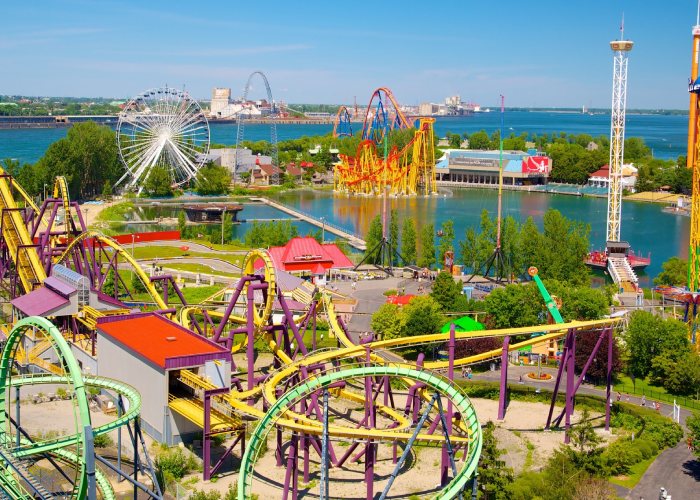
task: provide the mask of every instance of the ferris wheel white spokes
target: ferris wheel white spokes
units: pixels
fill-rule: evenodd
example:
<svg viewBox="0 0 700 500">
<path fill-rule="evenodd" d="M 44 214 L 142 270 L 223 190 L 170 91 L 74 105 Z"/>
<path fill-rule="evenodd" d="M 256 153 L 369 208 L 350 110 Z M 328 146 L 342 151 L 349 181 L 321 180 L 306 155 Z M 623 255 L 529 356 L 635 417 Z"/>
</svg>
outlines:
<svg viewBox="0 0 700 500">
<path fill-rule="evenodd" d="M 174 186 L 180 186 L 193 179 L 202 166 L 209 151 L 210 136 L 209 125 L 199 104 L 186 93 L 175 89 L 166 87 L 147 91 L 130 100 L 120 114 L 117 130 L 117 136 L 120 158 L 125 168 L 125 173 L 117 184 L 124 183 L 126 190 L 136 188 L 140 190 L 155 166 L 165 167 L 169 172 Z"/>
</svg>

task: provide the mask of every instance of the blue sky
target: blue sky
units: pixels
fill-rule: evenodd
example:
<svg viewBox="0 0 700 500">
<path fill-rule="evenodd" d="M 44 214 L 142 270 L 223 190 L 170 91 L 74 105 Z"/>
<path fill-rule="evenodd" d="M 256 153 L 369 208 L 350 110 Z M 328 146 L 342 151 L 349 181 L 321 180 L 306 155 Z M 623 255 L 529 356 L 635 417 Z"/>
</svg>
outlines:
<svg viewBox="0 0 700 500">
<path fill-rule="evenodd" d="M 401 103 L 436 102 L 453 93 L 488 107 L 497 105 L 499 94 L 504 94 L 508 106 L 569 106 L 610 107 L 613 56 L 607 43 L 618 36 L 622 11 L 625 16 L 625 34 L 636 43 L 629 62 L 628 108 L 688 108 L 687 83 L 690 69 L 691 27 L 695 22 L 696 0 L 522 0 L 402 1 L 246 1 L 57 0 L 9 1 L 2 6 L 3 28 L 0 32 L 0 94 L 130 97 L 152 87 L 167 85 L 187 88 L 196 97 L 209 98 L 213 86 L 231 87 L 234 95 L 240 95 L 250 72 L 261 69 L 269 78 L 275 98 L 291 102 L 328 103 L 366 103 L 374 88 L 388 85 Z M 255 84 L 250 97 L 263 97 L 261 85 Z"/>
</svg>

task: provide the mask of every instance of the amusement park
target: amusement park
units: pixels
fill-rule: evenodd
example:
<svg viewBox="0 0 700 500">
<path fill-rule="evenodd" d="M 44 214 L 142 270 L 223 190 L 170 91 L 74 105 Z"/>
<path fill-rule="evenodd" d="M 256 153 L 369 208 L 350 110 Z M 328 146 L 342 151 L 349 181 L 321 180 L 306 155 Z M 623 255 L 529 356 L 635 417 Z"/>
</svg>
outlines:
<svg viewBox="0 0 700 500">
<path fill-rule="evenodd" d="M 637 221 L 623 213 L 636 201 L 626 178 L 652 174 L 630 162 L 636 142 L 626 138 L 628 65 L 634 45 L 622 28 L 610 45 L 613 73 L 608 137 L 515 134 L 503 94 L 490 116 L 495 130 L 441 136 L 444 124 L 467 119 L 478 106 L 450 96 L 447 117 L 420 112 L 425 106 L 404 106 L 387 85 L 370 92 L 367 106 L 304 107 L 275 100 L 267 73 L 252 70 L 235 100 L 229 88 L 216 87 L 208 104 L 173 86 L 154 87 L 116 104 L 114 115 L 48 115 L 51 126 L 68 130 L 33 164 L 4 159 L 0 168 L 0 499 L 340 499 L 531 499 L 694 498 L 700 479 L 700 353 L 697 328 L 700 290 L 700 9 L 693 39 L 686 163 L 678 166 L 690 180 L 690 202 L 666 213 L 668 226 L 690 222 L 682 236 L 688 264 L 674 253 L 662 264 L 641 253 L 638 242 L 623 237 Z M 591 204 L 592 223 L 567 218 L 554 205 L 542 211 L 532 203 L 539 196 Z M 568 167 L 583 182 L 553 182 L 573 150 L 591 161 L 582 175 L 573 160 Z M 3 116 L 8 127 L 41 128 L 43 118 Z M 326 125 L 324 135 L 291 137 L 288 127 Z M 661 271 L 650 287 L 646 270 L 655 264 Z M 213 137 L 227 126 L 228 144 Z"/>
</svg>

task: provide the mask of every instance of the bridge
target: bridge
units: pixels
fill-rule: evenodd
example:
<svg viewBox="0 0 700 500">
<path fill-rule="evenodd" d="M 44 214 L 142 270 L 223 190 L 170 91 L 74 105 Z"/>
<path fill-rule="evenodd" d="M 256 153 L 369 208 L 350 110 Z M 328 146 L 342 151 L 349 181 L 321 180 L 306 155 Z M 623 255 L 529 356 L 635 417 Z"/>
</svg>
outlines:
<svg viewBox="0 0 700 500">
<path fill-rule="evenodd" d="M 314 216 L 265 197 L 256 197 L 249 200 L 263 203 L 292 216 L 296 219 L 306 222 L 342 238 L 347 240 L 348 244 L 354 248 L 363 251 L 367 249 L 366 241 L 356 234 L 344 228 L 334 224 L 325 219 L 322 220 Z"/>
</svg>

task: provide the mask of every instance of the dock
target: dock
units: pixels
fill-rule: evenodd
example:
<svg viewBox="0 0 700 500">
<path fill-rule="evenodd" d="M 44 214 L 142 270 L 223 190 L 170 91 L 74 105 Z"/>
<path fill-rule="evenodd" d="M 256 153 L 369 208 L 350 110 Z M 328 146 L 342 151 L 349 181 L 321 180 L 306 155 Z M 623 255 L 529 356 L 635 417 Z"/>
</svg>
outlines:
<svg viewBox="0 0 700 500">
<path fill-rule="evenodd" d="M 265 197 L 254 197 L 249 199 L 251 201 L 263 203 L 292 216 L 298 220 L 306 222 L 331 233 L 346 240 L 350 246 L 358 250 L 365 251 L 367 247 L 366 242 L 360 236 L 334 224 L 326 220 L 322 220 L 312 215 L 300 211 Z"/>
</svg>

